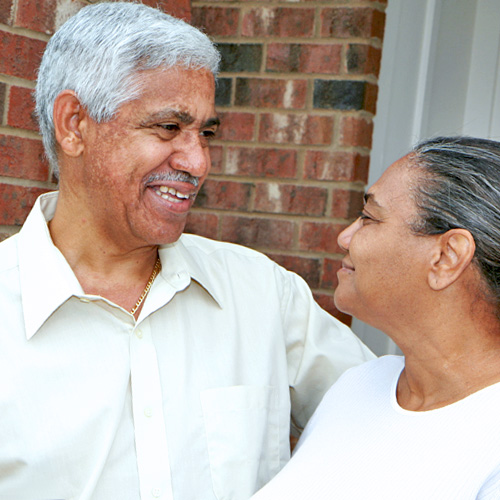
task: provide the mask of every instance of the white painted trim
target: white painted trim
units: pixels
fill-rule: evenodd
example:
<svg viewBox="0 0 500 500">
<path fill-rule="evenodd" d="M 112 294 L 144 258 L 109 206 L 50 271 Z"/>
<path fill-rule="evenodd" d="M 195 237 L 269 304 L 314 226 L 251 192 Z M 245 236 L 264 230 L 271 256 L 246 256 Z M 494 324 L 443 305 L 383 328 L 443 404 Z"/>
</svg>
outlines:
<svg viewBox="0 0 500 500">
<path fill-rule="evenodd" d="M 438 7 L 435 0 L 427 0 L 425 7 L 425 18 L 422 32 L 421 51 L 421 55 L 418 70 L 416 74 L 417 82 L 415 99 L 414 104 L 414 112 L 412 132 L 412 137 L 416 141 L 422 137 L 423 130 L 426 125 L 428 111 L 426 107 L 426 100 L 431 70 L 434 67 L 435 53 L 432 49 L 435 36 L 435 23 L 437 15 L 436 10 Z"/>
<path fill-rule="evenodd" d="M 500 80 L 499 76 L 500 66 L 500 2 L 496 0 L 480 0 L 477 5 L 473 44 L 472 49 L 467 98 L 464 116 L 464 134 L 483 137 L 500 139 Z"/>
</svg>

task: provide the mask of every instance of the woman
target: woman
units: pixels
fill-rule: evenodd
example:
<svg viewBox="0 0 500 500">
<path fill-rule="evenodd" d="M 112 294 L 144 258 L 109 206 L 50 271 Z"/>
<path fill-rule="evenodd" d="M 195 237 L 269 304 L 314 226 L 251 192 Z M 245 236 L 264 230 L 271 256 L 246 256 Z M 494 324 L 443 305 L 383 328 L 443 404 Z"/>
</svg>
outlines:
<svg viewBox="0 0 500 500">
<path fill-rule="evenodd" d="M 252 498 L 256 500 L 275 499 L 354 499 L 415 500 L 500 499 L 500 143 L 472 138 L 439 138 L 420 144 L 408 155 L 391 165 L 365 196 L 365 206 L 359 218 L 339 235 L 338 242 L 347 253 L 338 272 L 339 284 L 335 292 L 335 302 L 338 308 L 386 332 L 402 350 L 404 357 L 386 356 L 350 370 L 329 390 L 303 434 L 292 459 L 278 476 Z"/>
</svg>

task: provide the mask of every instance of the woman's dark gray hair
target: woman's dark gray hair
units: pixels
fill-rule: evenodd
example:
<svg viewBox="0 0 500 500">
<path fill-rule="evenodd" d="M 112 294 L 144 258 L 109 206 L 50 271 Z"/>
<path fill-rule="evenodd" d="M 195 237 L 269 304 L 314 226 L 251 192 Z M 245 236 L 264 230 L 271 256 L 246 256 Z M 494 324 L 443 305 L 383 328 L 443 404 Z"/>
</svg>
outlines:
<svg viewBox="0 0 500 500">
<path fill-rule="evenodd" d="M 429 235 L 442 234 L 453 228 L 462 228 L 468 230 L 474 238 L 476 246 L 474 260 L 495 300 L 496 304 L 500 304 L 500 143 L 489 140 L 467 137 L 440 137 L 422 142 L 415 147 L 409 163 L 419 168 L 424 175 L 418 179 L 412 189 L 418 210 L 418 218 L 412 225 L 412 230 L 417 234 Z"/>
<path fill-rule="evenodd" d="M 140 3 L 128 2 L 105 2 L 84 7 L 56 32 L 47 45 L 39 70 L 36 89 L 36 109 L 46 153 L 54 172 L 58 171 L 56 144 L 53 120 L 53 106 L 57 95 L 65 89 L 74 90 L 94 121 L 101 122 L 112 120 L 120 106 L 140 96 L 141 89 L 140 71 L 160 68 L 167 69 L 176 66 L 192 69 L 206 69 L 216 76 L 220 59 L 220 55 L 214 45 L 204 33 L 183 21 Z"/>
</svg>

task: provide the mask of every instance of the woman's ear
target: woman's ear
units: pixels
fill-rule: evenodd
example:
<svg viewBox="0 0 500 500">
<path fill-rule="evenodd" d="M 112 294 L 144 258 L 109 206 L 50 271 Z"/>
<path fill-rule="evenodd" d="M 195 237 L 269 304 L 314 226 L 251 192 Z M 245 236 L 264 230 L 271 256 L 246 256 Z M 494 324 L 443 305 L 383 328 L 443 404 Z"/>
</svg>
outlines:
<svg viewBox="0 0 500 500">
<path fill-rule="evenodd" d="M 83 152 L 82 130 L 84 126 L 87 115 L 75 92 L 70 90 L 63 90 L 56 98 L 54 103 L 53 116 L 56 140 L 63 153 L 72 157 L 77 157 Z"/>
<path fill-rule="evenodd" d="M 439 237 L 436 241 L 436 246 L 433 255 L 428 277 L 429 286 L 436 291 L 444 289 L 456 281 L 470 264 L 474 256 L 475 250 L 475 242 L 470 232 L 464 229 L 451 229 Z"/>
</svg>

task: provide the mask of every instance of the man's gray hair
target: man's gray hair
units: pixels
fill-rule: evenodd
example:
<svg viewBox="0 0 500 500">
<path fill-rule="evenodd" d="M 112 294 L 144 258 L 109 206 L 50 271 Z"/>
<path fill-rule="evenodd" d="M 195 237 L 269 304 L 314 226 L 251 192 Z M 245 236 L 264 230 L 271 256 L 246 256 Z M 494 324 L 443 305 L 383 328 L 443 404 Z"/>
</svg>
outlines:
<svg viewBox="0 0 500 500">
<path fill-rule="evenodd" d="M 500 143 L 490 140 L 465 137 L 440 137 L 422 142 L 414 148 L 410 163 L 422 170 L 423 174 L 412 188 L 418 210 L 418 219 L 411 227 L 416 234 L 441 234 L 453 228 L 462 228 L 468 230 L 475 240 L 476 248 L 473 262 L 477 265 L 496 304 L 500 306 Z"/>
<path fill-rule="evenodd" d="M 92 118 L 99 123 L 111 120 L 121 105 L 140 96 L 141 90 L 139 72 L 143 70 L 172 67 L 178 65 L 191 69 L 207 69 L 216 77 L 218 70 L 220 55 L 214 45 L 205 34 L 181 20 L 139 3 L 119 2 L 106 2 L 85 7 L 69 20 L 56 32 L 47 45 L 39 70 L 36 89 L 36 110 L 47 157 L 55 173 L 58 173 L 56 142 L 53 121 L 53 108 L 56 97 L 65 89 L 73 90 Z"/>
</svg>

